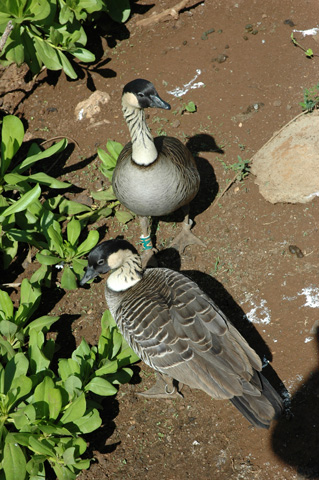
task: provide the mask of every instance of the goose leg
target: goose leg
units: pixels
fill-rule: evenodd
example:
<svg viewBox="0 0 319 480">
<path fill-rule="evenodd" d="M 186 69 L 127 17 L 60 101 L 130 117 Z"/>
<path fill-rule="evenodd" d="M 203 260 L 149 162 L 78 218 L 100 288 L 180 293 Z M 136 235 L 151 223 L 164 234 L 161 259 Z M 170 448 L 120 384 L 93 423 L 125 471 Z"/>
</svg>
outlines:
<svg viewBox="0 0 319 480">
<path fill-rule="evenodd" d="M 182 226 L 182 230 L 174 239 L 171 244 L 172 247 L 176 248 L 181 255 L 183 253 L 187 245 L 195 244 L 206 247 L 206 245 L 197 237 L 191 232 L 191 228 L 194 222 L 189 218 L 189 206 L 185 206 L 183 209 L 185 213 L 184 220 Z"/>
<path fill-rule="evenodd" d="M 144 392 L 138 392 L 138 395 L 143 396 L 147 398 L 173 398 L 184 397 L 180 391 L 183 386 L 179 389 L 179 386 L 177 381 L 170 377 L 165 376 L 157 372 L 157 379 L 155 384 L 149 389 Z"/>
<path fill-rule="evenodd" d="M 150 235 L 150 223 L 149 218 L 144 216 L 140 216 L 139 219 L 142 232 L 141 238 L 143 247 L 143 251 L 141 255 L 142 265 L 143 268 L 150 267 L 157 267 L 157 263 L 154 254 L 156 250 L 152 246 Z"/>
</svg>

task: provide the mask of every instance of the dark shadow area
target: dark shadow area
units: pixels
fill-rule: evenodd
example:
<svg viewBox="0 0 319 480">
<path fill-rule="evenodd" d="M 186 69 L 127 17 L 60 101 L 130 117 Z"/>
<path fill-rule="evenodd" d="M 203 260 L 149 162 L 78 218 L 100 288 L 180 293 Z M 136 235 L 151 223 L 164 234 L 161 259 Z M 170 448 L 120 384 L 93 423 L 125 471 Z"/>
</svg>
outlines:
<svg viewBox="0 0 319 480">
<path fill-rule="evenodd" d="M 129 38 L 130 37 L 130 33 L 126 25 L 122 23 L 118 23 L 114 21 L 105 13 L 101 14 L 102 15 L 97 15 L 96 19 L 92 28 L 95 32 L 96 40 L 98 37 L 104 37 L 106 41 L 109 48 L 113 48 L 117 46 L 118 41 L 120 42 Z M 98 56 L 99 51 L 97 48 L 97 44 L 93 41 L 94 37 L 92 37 L 89 42 L 87 48 L 90 49 L 90 47 L 95 54 L 97 59 L 101 58 L 102 55 Z M 103 52 L 102 43 L 100 52 Z M 101 42 L 101 38 L 97 41 Z"/>
<path fill-rule="evenodd" d="M 133 16 L 135 14 L 139 15 L 143 15 L 147 13 L 156 5 L 155 2 L 151 4 L 147 5 L 139 4 L 139 0 L 131 0 L 130 4 L 131 6 L 131 16 Z"/>
<path fill-rule="evenodd" d="M 290 418 L 283 417 L 279 419 L 272 435 L 272 446 L 273 450 L 280 459 L 289 465 L 295 468 L 301 478 L 314 480 L 319 478 L 319 366 L 307 376 L 308 377 L 296 393 L 292 396 L 290 408 L 291 413 Z M 316 339 L 318 351 L 317 356 L 317 362 L 319 359 L 319 328 L 317 328 L 316 335 Z M 292 361 L 298 361 L 298 359 L 292 357 Z M 294 355 L 298 355 L 296 351 Z"/>
<path fill-rule="evenodd" d="M 109 397 L 105 397 L 101 405 L 102 408 L 99 411 L 102 421 L 102 425 L 96 430 L 90 434 L 85 435 L 85 439 L 89 444 L 84 456 L 83 457 L 88 458 L 97 457 L 99 460 L 99 454 L 108 454 L 113 452 L 121 443 L 120 441 L 105 445 L 107 439 L 112 436 L 116 428 L 114 420 L 119 415 L 119 403 L 116 398 L 116 396 L 111 396 Z"/>
<path fill-rule="evenodd" d="M 81 316 L 78 314 L 62 314 L 57 322 L 54 323 L 51 330 L 57 333 L 55 341 L 55 352 L 53 360 L 50 368 L 56 372 L 58 367 L 58 361 L 62 358 L 70 358 L 73 352 L 76 348 L 76 344 L 74 335 L 72 331 L 72 324 Z M 49 300 L 49 296 L 48 293 L 45 297 L 47 306 Z M 64 295 L 61 295 L 60 300 Z"/>
</svg>

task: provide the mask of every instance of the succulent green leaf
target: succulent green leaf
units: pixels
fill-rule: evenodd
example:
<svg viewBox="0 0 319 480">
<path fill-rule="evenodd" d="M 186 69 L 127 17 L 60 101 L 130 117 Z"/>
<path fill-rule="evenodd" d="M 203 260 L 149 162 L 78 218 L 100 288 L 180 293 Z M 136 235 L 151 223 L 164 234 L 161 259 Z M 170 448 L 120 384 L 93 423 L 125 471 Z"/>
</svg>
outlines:
<svg viewBox="0 0 319 480">
<path fill-rule="evenodd" d="M 1 320 L 0 323 L 0 332 L 4 337 L 8 339 L 13 336 L 14 336 L 17 331 L 18 327 L 16 324 L 11 321 L 5 320 Z M 0 314 L 2 313 L 0 310 Z"/>
<path fill-rule="evenodd" d="M 85 212 L 91 212 L 91 208 L 78 202 L 73 201 L 65 199 L 63 199 L 60 204 L 59 206 L 59 210 L 61 214 L 74 215 L 79 214 Z"/>
<path fill-rule="evenodd" d="M 10 389 L 15 378 L 26 375 L 29 365 L 28 360 L 24 354 L 18 351 L 10 360 L 7 364 L 4 371 L 4 393 L 6 394 Z"/>
<path fill-rule="evenodd" d="M 96 409 L 94 409 L 86 415 L 75 419 L 73 423 L 77 426 L 81 433 L 86 434 L 91 432 L 95 430 L 101 426 L 102 421 L 98 412 Z"/>
<path fill-rule="evenodd" d="M 61 279 L 61 287 L 66 290 L 74 290 L 78 288 L 77 279 L 74 273 L 70 267 L 71 266 L 65 265 L 63 271 Z"/>
<path fill-rule="evenodd" d="M 48 158 L 62 151 L 67 147 L 68 143 L 67 139 L 64 139 L 59 142 L 55 144 L 43 151 L 39 151 L 38 144 L 33 144 L 30 148 L 27 158 L 23 161 L 16 167 L 14 168 L 13 172 L 21 174 L 22 173 L 31 166 L 40 160 Z"/>
<path fill-rule="evenodd" d="M 28 333 L 32 330 L 38 331 L 36 332 L 42 331 L 47 332 L 53 323 L 54 323 L 59 320 L 60 316 L 51 316 L 47 315 L 38 318 L 29 323 L 25 328 L 24 331 L 25 334 L 30 334 Z"/>
<path fill-rule="evenodd" d="M 5 480 L 11 480 L 24 479 L 26 474 L 26 460 L 23 452 L 20 446 L 16 443 L 12 443 L 8 440 L 10 440 L 9 434 L 8 434 L 5 442 L 3 454 L 3 460 L 2 465 L 5 475 Z"/>
<path fill-rule="evenodd" d="M 13 316 L 14 311 L 13 304 L 8 293 L 4 291 L 0 290 L 0 317 L 2 317 L 4 321 L 5 320 L 10 320 L 14 317 Z"/>
<path fill-rule="evenodd" d="M 18 200 L 4 211 L 0 214 L 6 217 L 6 216 L 23 211 L 23 210 L 27 209 L 28 206 L 40 197 L 41 193 L 41 189 L 39 185 L 36 185 L 33 189 L 26 193 Z"/>
<path fill-rule="evenodd" d="M 10 164 L 12 159 L 20 147 L 22 143 L 24 135 L 24 128 L 22 123 L 20 119 L 12 115 L 8 115 L 4 117 L 2 125 L 1 153 L 0 170 L 0 178 L 2 178 L 7 170 Z"/>
<path fill-rule="evenodd" d="M 99 240 L 99 234 L 97 230 L 91 230 L 89 232 L 86 240 L 80 244 L 77 250 L 77 256 L 81 256 L 87 254 L 91 249 L 95 247 Z"/>
<path fill-rule="evenodd" d="M 95 192 L 91 192 L 91 196 L 96 200 L 103 201 L 109 201 L 116 200 L 116 197 L 112 189 L 112 192 L 109 188 L 108 190 Z M 111 215 L 112 211 L 110 208 L 110 213 Z"/>
<path fill-rule="evenodd" d="M 40 59 L 47 68 L 51 70 L 60 70 L 62 67 L 60 60 L 59 61 L 58 51 L 49 44 L 46 40 L 34 35 L 33 39 L 34 39 L 36 50 L 38 55 Z"/>
<path fill-rule="evenodd" d="M 116 210 L 115 215 L 119 222 L 124 224 L 129 222 L 130 221 L 134 218 L 132 214 L 130 212 L 124 211 L 117 211 Z"/>
<path fill-rule="evenodd" d="M 84 416 L 86 408 L 86 405 L 85 394 L 83 393 L 73 401 L 67 408 L 63 416 L 61 417 L 60 422 L 63 424 L 73 423 L 77 420 Z"/>
<path fill-rule="evenodd" d="M 113 360 L 115 361 L 109 361 L 103 366 L 95 371 L 95 375 L 97 376 L 101 376 L 114 373 L 119 369 L 117 360 Z"/>
<path fill-rule="evenodd" d="M 49 445 L 48 446 L 48 442 L 45 442 L 45 440 L 41 441 L 34 437 L 35 436 L 30 436 L 29 443 L 30 448 L 36 453 L 40 455 L 43 455 L 50 458 L 55 457 L 55 453 L 53 448 Z"/>
<path fill-rule="evenodd" d="M 95 60 L 95 55 L 85 48 L 78 47 L 68 51 L 74 56 L 80 60 L 84 62 L 94 62 Z"/>
<path fill-rule="evenodd" d="M 100 377 L 94 377 L 85 387 L 85 391 L 90 391 L 98 395 L 105 396 L 115 395 L 117 392 L 117 390 L 111 383 L 104 379 Z"/>
<path fill-rule="evenodd" d="M 81 225 L 80 221 L 73 217 L 69 223 L 68 221 L 67 228 L 67 238 L 69 242 L 74 247 L 80 235 L 81 231 Z"/>
<path fill-rule="evenodd" d="M 76 374 L 80 374 L 80 365 L 74 360 L 70 358 L 68 359 L 60 359 L 59 362 L 58 371 L 60 376 L 63 381 L 65 381 L 72 375 Z"/>
<path fill-rule="evenodd" d="M 41 264 L 46 265 L 55 265 L 59 263 L 62 259 L 53 255 L 50 255 L 41 253 L 37 253 L 36 256 L 37 259 Z"/>
<path fill-rule="evenodd" d="M 62 408 L 62 398 L 61 393 L 59 389 L 55 388 L 53 380 L 47 375 L 42 382 L 35 388 L 34 395 L 34 404 L 36 407 L 38 415 L 40 412 L 40 418 L 50 416 L 48 417 L 55 420 L 60 413 Z"/>
<path fill-rule="evenodd" d="M 66 75 L 68 76 L 72 79 L 76 79 L 77 77 L 77 75 L 72 66 L 70 62 L 66 56 L 63 52 L 59 50 L 58 53 L 61 65 Z"/>
</svg>

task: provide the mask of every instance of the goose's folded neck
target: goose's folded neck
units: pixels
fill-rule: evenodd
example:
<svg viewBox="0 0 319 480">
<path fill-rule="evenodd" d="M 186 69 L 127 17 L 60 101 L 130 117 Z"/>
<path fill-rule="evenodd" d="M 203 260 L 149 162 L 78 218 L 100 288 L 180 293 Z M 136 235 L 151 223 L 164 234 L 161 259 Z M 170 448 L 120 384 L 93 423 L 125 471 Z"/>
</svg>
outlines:
<svg viewBox="0 0 319 480">
<path fill-rule="evenodd" d="M 141 264 L 141 260 L 139 255 L 132 254 L 124 260 L 122 265 L 115 269 L 110 275 L 107 280 L 107 284 L 108 288 L 116 292 L 124 291 L 132 287 L 136 284 L 142 279 L 143 275 L 143 269 Z"/>
<path fill-rule="evenodd" d="M 132 143 L 132 158 L 135 163 L 142 166 L 147 166 L 153 163 L 157 159 L 158 153 L 155 146 L 153 138 L 146 122 L 144 110 L 140 108 L 135 108 L 126 104 L 125 100 L 123 98 L 122 104 L 123 114 L 129 129 Z"/>
</svg>

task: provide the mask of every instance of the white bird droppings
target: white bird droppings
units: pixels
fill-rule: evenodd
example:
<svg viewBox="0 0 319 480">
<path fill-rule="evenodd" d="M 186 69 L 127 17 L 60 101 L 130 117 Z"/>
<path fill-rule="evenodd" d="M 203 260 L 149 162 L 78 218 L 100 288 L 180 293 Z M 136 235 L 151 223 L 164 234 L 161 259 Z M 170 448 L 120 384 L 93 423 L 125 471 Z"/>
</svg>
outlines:
<svg viewBox="0 0 319 480">
<path fill-rule="evenodd" d="M 250 311 L 245 314 L 245 316 L 251 323 L 262 324 L 269 324 L 271 321 L 271 316 L 269 308 L 266 305 L 266 300 L 261 299 L 259 305 L 255 304 L 251 299 L 250 301 L 251 307 L 252 307 Z"/>
<path fill-rule="evenodd" d="M 304 37 L 310 35 L 315 35 L 319 32 L 319 28 L 315 28 L 317 27 L 311 29 L 305 30 L 293 30 L 294 32 L 301 33 Z"/>
<path fill-rule="evenodd" d="M 319 308 L 319 287 L 310 286 L 302 289 L 298 294 L 299 295 L 304 295 L 306 298 L 306 303 L 302 307 Z"/>
<path fill-rule="evenodd" d="M 195 89 L 204 86 L 204 82 L 198 82 L 194 83 L 201 73 L 201 69 L 197 69 L 195 77 L 181 88 L 177 86 L 174 90 L 166 92 L 168 93 L 175 96 L 176 97 L 180 97 L 184 95 L 191 89 Z"/>
</svg>

